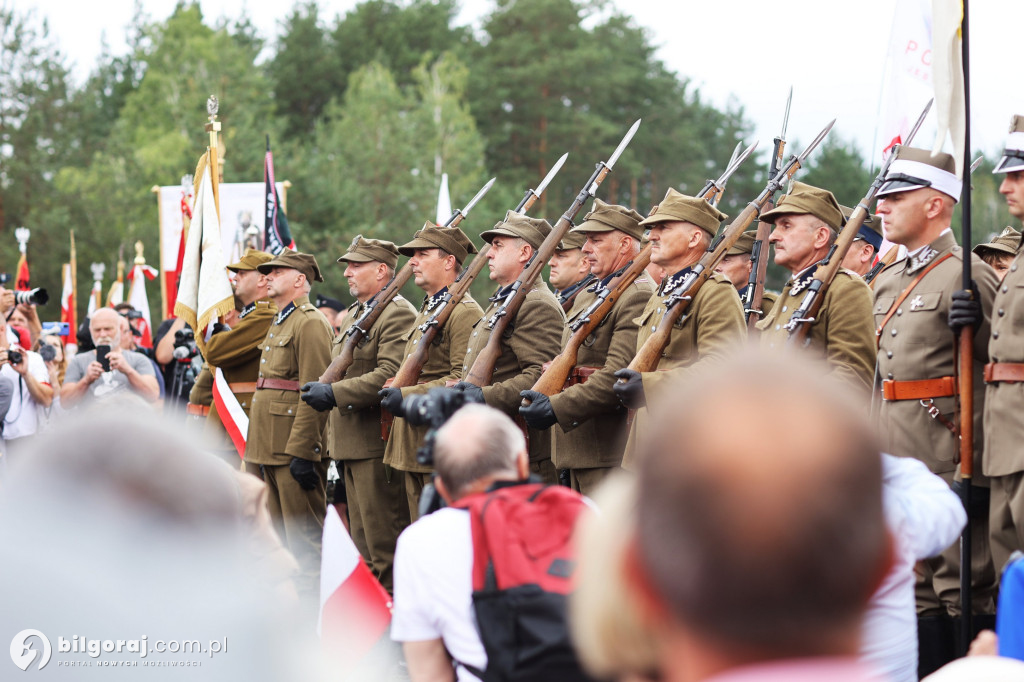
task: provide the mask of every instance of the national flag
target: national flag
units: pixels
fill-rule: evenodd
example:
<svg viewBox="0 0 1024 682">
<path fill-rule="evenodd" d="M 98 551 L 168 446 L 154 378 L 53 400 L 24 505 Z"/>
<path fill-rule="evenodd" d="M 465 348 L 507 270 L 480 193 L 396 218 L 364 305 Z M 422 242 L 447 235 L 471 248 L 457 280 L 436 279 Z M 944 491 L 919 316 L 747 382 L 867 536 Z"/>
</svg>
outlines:
<svg viewBox="0 0 1024 682">
<path fill-rule="evenodd" d="M 102 284 L 100 280 L 94 280 L 94 281 L 87 308 L 87 316 L 91 317 L 94 312 L 102 305 Z"/>
<path fill-rule="evenodd" d="M 68 324 L 69 330 L 68 339 L 74 339 L 78 328 L 76 316 L 75 301 L 73 278 L 73 269 L 71 263 L 65 263 L 62 267 L 62 286 L 60 322 Z"/>
<path fill-rule="evenodd" d="M 269 135 L 266 139 L 265 174 L 265 222 L 263 240 L 263 250 L 276 256 L 286 248 L 295 250 L 295 243 L 291 235 L 286 215 L 279 198 L 274 178 L 273 160 L 270 146 Z"/>
<path fill-rule="evenodd" d="M 437 203 L 436 212 L 436 219 L 435 223 L 438 225 L 446 225 L 452 214 L 452 210 L 448 182 L 448 176 L 445 172 L 442 176 Z"/>
<path fill-rule="evenodd" d="M 188 187 L 183 186 L 181 192 L 180 206 L 183 227 L 178 244 L 175 268 L 170 271 L 165 268 L 164 284 L 165 288 L 165 299 L 167 303 L 166 317 L 171 318 L 175 317 L 174 310 L 178 291 L 185 248 L 185 234 L 187 233 L 192 216 L 190 201 L 194 198 L 190 182 Z"/>
<path fill-rule="evenodd" d="M 183 319 L 195 332 L 195 340 L 201 351 L 205 353 L 205 344 L 208 330 L 212 324 L 234 308 L 233 292 L 227 276 L 221 241 L 219 213 L 214 185 L 216 175 L 209 167 L 209 151 L 199 161 L 195 175 L 198 179 L 192 211 L 193 219 L 187 229 L 175 314 Z"/>
<path fill-rule="evenodd" d="M 930 0 L 897 0 L 891 29 L 881 117 L 878 133 L 885 157 L 895 144 L 902 144 L 914 124 L 919 113 L 932 95 L 932 41 Z"/>
<path fill-rule="evenodd" d="M 933 76 L 938 129 L 932 154 L 941 152 L 948 133 L 952 140 L 957 177 L 962 177 L 964 168 L 966 131 L 967 125 L 961 30 L 963 18 L 963 0 L 933 0 Z"/>
<path fill-rule="evenodd" d="M 152 333 L 152 327 L 149 303 L 145 285 L 146 280 L 153 280 L 159 275 L 158 271 L 145 263 L 136 263 L 128 275 L 129 283 L 129 293 L 127 301 L 138 311 L 142 313 L 142 319 L 135 321 L 133 325 L 140 334 L 137 341 L 138 345 L 147 348 L 153 348 Z"/>
<path fill-rule="evenodd" d="M 320 597 L 320 613 L 318 629 L 324 649 L 340 656 L 346 661 L 355 662 L 367 655 L 379 641 L 387 636 L 391 618 L 391 599 L 364 562 L 349 534 L 346 530 L 335 507 L 329 504 L 323 528 Z"/>
<path fill-rule="evenodd" d="M 19 259 L 17 264 L 15 290 L 20 291 L 30 291 L 30 274 L 26 251 L 22 249 Z"/>
</svg>

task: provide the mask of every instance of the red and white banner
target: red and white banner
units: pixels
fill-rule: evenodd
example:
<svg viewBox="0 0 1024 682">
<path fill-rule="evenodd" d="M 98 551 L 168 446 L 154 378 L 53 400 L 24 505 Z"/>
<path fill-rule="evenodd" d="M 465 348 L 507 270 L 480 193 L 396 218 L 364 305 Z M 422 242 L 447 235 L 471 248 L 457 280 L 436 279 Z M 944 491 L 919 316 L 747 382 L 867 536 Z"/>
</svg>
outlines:
<svg viewBox="0 0 1024 682">
<path fill-rule="evenodd" d="M 933 57 L 932 43 L 931 0 L 897 0 L 891 31 L 881 118 L 878 138 L 885 157 L 894 144 L 902 143 L 928 101 L 933 95 L 932 71 Z"/>
<path fill-rule="evenodd" d="M 348 661 L 356 661 L 369 653 L 376 643 L 387 635 L 390 624 L 392 603 L 390 597 L 365 564 L 349 534 L 346 530 L 334 505 L 328 505 L 327 515 L 324 521 L 320 594 L 320 613 L 318 628 L 323 648 L 333 653 L 338 653 Z"/>
<path fill-rule="evenodd" d="M 73 341 L 76 337 L 78 327 L 77 325 L 72 268 L 70 262 L 62 265 L 62 284 L 60 321 L 69 325 L 69 334 L 67 338 Z"/>
<path fill-rule="evenodd" d="M 249 419 L 230 387 L 223 374 L 222 369 L 218 367 L 214 373 L 213 394 L 218 416 L 240 457 L 244 457 L 249 425 Z"/>
<path fill-rule="evenodd" d="M 129 284 L 128 302 L 143 315 L 142 320 L 136 320 L 133 325 L 141 335 L 138 340 L 138 345 L 147 348 L 152 348 L 152 325 L 148 298 L 145 286 L 146 279 L 153 280 L 158 276 L 159 272 L 147 264 L 136 264 L 128 274 Z"/>
<path fill-rule="evenodd" d="M 23 250 L 17 263 L 15 287 L 16 291 L 30 291 L 30 272 L 26 254 Z"/>
</svg>

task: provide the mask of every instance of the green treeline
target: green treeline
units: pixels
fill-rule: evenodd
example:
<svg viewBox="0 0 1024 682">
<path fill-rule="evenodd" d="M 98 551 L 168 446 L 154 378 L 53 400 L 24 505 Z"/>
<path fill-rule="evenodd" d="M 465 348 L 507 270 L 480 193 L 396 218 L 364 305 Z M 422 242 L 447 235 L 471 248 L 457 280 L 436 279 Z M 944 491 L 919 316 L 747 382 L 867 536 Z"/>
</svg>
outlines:
<svg viewBox="0 0 1024 682">
<path fill-rule="evenodd" d="M 646 213 L 670 186 L 691 194 L 720 173 L 738 141 L 752 142 L 753 126 L 737 103 L 721 111 L 703 99 L 684 74 L 672 72 L 657 58 L 649 33 L 604 3 L 567 0 L 496 0 L 478 31 L 456 24 L 456 0 L 368 0 L 341 17 L 325 18 L 315 2 L 296 5 L 273 37 L 259 35 L 248 17 L 206 23 L 197 4 L 180 1 L 171 17 L 156 21 L 137 10 L 127 29 L 129 51 L 118 56 L 105 49 L 82 85 L 72 83 L 69 61 L 37 15 L 0 7 L 0 241 L 0 271 L 12 272 L 18 256 L 13 229 L 31 227 L 32 284 L 60 291 L 60 265 L 69 258 L 68 230 L 76 230 L 80 315 L 91 283 L 89 262 L 106 262 L 108 285 L 120 246 L 130 264 L 135 240 L 143 240 L 148 263 L 159 267 L 158 216 L 152 186 L 176 184 L 193 169 L 207 142 L 205 102 L 210 93 L 219 97 L 227 182 L 261 182 L 265 134 L 271 135 L 277 178 L 291 180 L 287 213 L 298 248 L 316 254 L 328 281 L 314 290 L 349 299 L 341 267 L 333 262 L 357 234 L 403 242 L 433 216 L 441 172 L 448 173 L 453 206 L 462 206 L 490 176 L 498 183 L 462 226 L 474 236 L 501 219 L 564 151 L 570 160 L 532 213 L 554 223 L 601 159 L 606 158 L 634 119 L 643 118 L 643 126 L 598 195 Z M 854 206 L 872 179 L 866 163 L 852 144 L 833 135 L 818 151 L 800 179 L 832 189 L 841 202 Z M 980 242 L 1010 222 L 987 163 L 975 175 L 975 236 Z M 763 139 L 756 155 L 732 178 L 721 207 L 733 216 L 763 187 L 772 141 Z M 791 150 L 816 131 L 791 131 Z M 154 313 L 159 309 L 159 288 L 151 284 L 149 294 Z M 40 316 L 56 320 L 60 308 L 54 301 Z M 483 280 L 474 289 L 478 297 L 486 296 L 491 286 Z M 772 269 L 770 285 L 781 286 L 783 274 Z"/>
</svg>

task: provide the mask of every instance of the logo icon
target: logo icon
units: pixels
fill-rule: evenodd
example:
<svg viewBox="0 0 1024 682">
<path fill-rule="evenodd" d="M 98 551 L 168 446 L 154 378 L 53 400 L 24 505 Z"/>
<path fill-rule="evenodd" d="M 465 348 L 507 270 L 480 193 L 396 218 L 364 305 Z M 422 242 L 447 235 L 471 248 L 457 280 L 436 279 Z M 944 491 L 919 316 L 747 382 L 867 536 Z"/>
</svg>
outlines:
<svg viewBox="0 0 1024 682">
<path fill-rule="evenodd" d="M 50 661 L 52 650 L 48 638 L 40 631 L 33 629 L 25 629 L 15 635 L 11 643 L 10 650 L 12 661 L 24 672 L 35 660 L 39 652 L 26 641 L 31 637 L 36 637 L 42 642 L 43 648 L 42 655 L 37 669 L 43 669 Z"/>
</svg>

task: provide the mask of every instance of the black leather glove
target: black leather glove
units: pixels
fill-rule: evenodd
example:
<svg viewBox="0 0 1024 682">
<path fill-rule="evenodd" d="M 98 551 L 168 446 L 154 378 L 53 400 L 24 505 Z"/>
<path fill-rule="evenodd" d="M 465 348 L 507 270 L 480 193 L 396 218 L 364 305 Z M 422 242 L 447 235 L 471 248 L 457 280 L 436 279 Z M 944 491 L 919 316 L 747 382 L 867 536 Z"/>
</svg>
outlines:
<svg viewBox="0 0 1024 682">
<path fill-rule="evenodd" d="M 615 382 L 612 387 L 616 395 L 624 406 L 630 409 L 636 409 L 646 406 L 646 400 L 642 380 L 642 376 L 639 372 L 626 368 L 615 371 L 614 376 L 620 380 Z"/>
<path fill-rule="evenodd" d="M 319 476 L 316 470 L 316 464 L 312 461 L 297 457 L 293 457 L 289 465 L 289 469 L 292 476 L 303 490 L 310 491 L 315 489 L 319 482 Z"/>
<path fill-rule="evenodd" d="M 953 291 L 948 317 L 948 325 L 955 333 L 959 333 L 962 328 L 969 326 L 977 330 L 983 319 L 982 307 L 980 301 L 974 298 L 971 292 L 964 290 Z M 973 280 L 971 286 L 973 291 L 978 290 Z"/>
<path fill-rule="evenodd" d="M 211 334 L 214 335 L 223 332 L 232 330 L 229 326 L 220 322 L 217 322 L 213 325 Z"/>
<path fill-rule="evenodd" d="M 337 406 L 333 391 L 329 384 L 317 382 L 308 382 L 301 387 L 301 399 L 310 406 L 320 412 L 327 411 Z"/>
<path fill-rule="evenodd" d="M 381 398 L 381 406 L 396 417 L 405 418 L 405 413 L 403 407 L 403 396 L 400 388 L 385 388 L 377 393 Z"/>
<path fill-rule="evenodd" d="M 484 403 L 482 388 L 473 384 L 463 381 L 461 381 L 453 386 L 454 389 L 464 393 L 466 396 L 467 402 Z"/>
<path fill-rule="evenodd" d="M 531 401 L 529 405 L 520 405 L 519 412 L 530 427 L 543 430 L 550 427 L 556 423 L 557 419 L 550 402 L 549 397 L 536 391 L 525 390 L 520 393 L 521 398 Z"/>
</svg>

